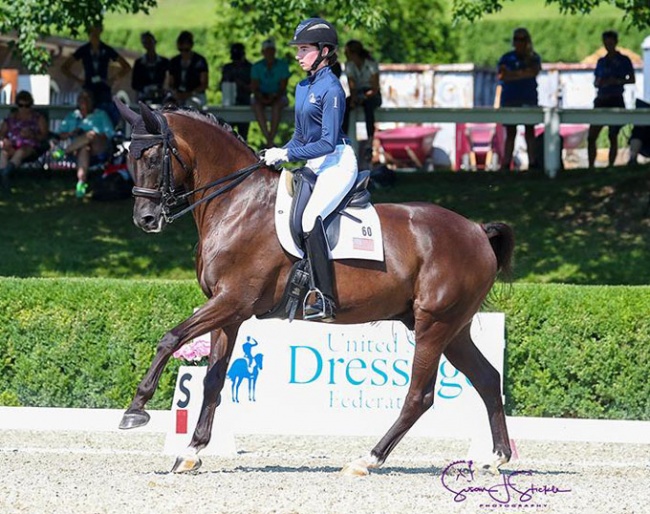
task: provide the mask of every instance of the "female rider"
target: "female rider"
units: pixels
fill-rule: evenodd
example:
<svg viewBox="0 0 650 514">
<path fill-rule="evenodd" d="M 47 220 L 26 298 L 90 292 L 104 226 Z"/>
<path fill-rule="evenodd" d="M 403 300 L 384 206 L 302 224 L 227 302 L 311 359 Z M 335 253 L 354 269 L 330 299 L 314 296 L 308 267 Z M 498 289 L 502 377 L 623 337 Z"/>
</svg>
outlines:
<svg viewBox="0 0 650 514">
<path fill-rule="evenodd" d="M 264 161 L 268 166 L 276 166 L 284 162 L 307 161 L 307 167 L 311 168 L 317 176 L 316 184 L 302 219 L 305 249 L 311 270 L 311 289 L 303 313 L 303 319 L 334 320 L 336 306 L 334 301 L 333 266 L 329 258 L 329 251 L 322 221 L 333 211 L 353 185 L 358 173 L 356 155 L 342 130 L 346 95 L 338 79 L 329 68 L 337 61 L 336 52 L 338 41 L 337 32 L 330 23 L 321 18 L 309 18 L 298 25 L 290 44 L 296 46 L 296 57 L 302 69 L 308 73 L 308 77 L 297 84 L 295 98 L 295 131 L 290 141 L 281 148 L 270 148 L 265 152 Z"/>
</svg>

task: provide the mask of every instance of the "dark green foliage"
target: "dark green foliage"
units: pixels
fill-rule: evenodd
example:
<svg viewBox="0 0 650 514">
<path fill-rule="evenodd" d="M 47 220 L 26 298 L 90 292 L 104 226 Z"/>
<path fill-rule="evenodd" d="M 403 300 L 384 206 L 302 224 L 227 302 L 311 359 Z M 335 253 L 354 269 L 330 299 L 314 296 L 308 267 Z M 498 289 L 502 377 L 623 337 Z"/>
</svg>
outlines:
<svg viewBox="0 0 650 514">
<path fill-rule="evenodd" d="M 125 408 L 149 365 L 161 336 L 185 318 L 204 301 L 194 281 L 137 281 L 98 279 L 6 279 L 0 281 L 0 405 L 112 408 Z M 650 420 L 650 382 L 646 379 L 650 368 L 650 318 L 641 314 L 650 312 L 650 287 L 618 287 L 515 284 L 511 295 L 496 295 L 491 308 L 506 312 L 507 340 L 507 359 L 505 381 L 508 414 L 520 416 L 547 416 Z M 149 408 L 167 409 L 170 405 L 178 362 L 172 358 Z"/>
<path fill-rule="evenodd" d="M 454 29 L 457 39 L 457 52 L 452 62 L 470 62 L 475 64 L 495 67 L 500 56 L 511 49 L 512 31 L 519 26 L 525 26 L 530 32 L 535 50 L 542 58 L 543 62 L 551 63 L 560 62 L 574 63 L 580 61 L 597 50 L 602 46 L 601 37 L 603 31 L 612 29 L 619 31 L 619 45 L 630 49 L 638 54 L 642 54 L 641 45 L 647 32 L 628 27 L 621 19 L 568 17 L 556 19 L 522 20 L 519 24 L 509 20 L 485 20 L 472 24 L 463 23 Z"/>
<path fill-rule="evenodd" d="M 623 287 L 550 285 L 542 286 L 518 284 L 509 298 L 497 300 L 498 309 L 506 312 L 507 337 L 505 385 L 508 414 L 519 416 L 535 416 L 650 420 L 650 382 L 647 375 L 650 370 L 650 318 L 646 315 L 650 310 L 650 287 Z"/>
<path fill-rule="evenodd" d="M 386 7 L 389 12 L 385 26 L 375 29 L 341 29 L 341 43 L 353 38 L 360 39 L 376 59 L 383 63 L 426 63 L 430 64 L 471 63 L 494 68 L 500 56 L 511 49 L 512 31 L 518 26 L 525 26 L 531 33 L 535 49 L 545 62 L 579 62 L 602 46 L 601 35 L 604 30 L 613 29 L 619 31 L 619 44 L 641 55 L 641 44 L 647 33 L 638 29 L 631 28 L 620 18 L 563 17 L 531 20 L 524 18 L 519 22 L 508 20 L 482 20 L 471 24 L 464 22 L 454 25 L 449 21 L 448 13 L 443 4 L 422 0 L 407 2 L 408 8 L 404 6 L 404 0 L 399 0 Z M 243 17 L 232 20 L 232 13 L 225 13 L 224 18 L 216 28 L 193 29 L 196 49 L 208 59 L 211 72 L 210 80 L 213 104 L 220 99 L 217 92 L 221 66 L 229 61 L 229 43 L 236 41 L 244 41 L 250 61 L 261 58 L 259 51 L 260 43 L 269 33 L 252 33 L 250 24 L 242 23 Z M 140 51 L 140 30 L 105 27 L 103 39 L 114 46 Z M 172 56 L 176 54 L 176 38 L 183 27 L 169 27 L 155 30 L 160 55 Z M 277 36 L 280 53 L 290 31 L 276 26 L 271 34 Z M 299 69 L 295 68 L 296 77 L 301 76 Z M 222 37 L 227 30 L 228 38 Z M 293 62 L 292 53 L 288 61 Z"/>
<path fill-rule="evenodd" d="M 122 408 L 128 405 L 137 385 L 153 358 L 157 342 L 165 332 L 191 314 L 194 308 L 205 301 L 194 281 L 129 281 L 94 279 L 5 279 L 0 280 L 0 356 L 0 404 L 16 405 L 101 408 Z M 161 381 L 160 387 L 151 404 L 151 408 L 169 408 L 175 380 L 176 362 L 171 362 Z"/>
</svg>

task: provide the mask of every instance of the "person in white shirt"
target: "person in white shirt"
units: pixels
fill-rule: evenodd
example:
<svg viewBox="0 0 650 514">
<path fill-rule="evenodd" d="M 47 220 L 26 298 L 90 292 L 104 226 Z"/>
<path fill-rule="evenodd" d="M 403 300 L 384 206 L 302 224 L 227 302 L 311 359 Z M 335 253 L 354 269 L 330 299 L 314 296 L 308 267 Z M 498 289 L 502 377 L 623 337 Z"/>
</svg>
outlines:
<svg viewBox="0 0 650 514">
<path fill-rule="evenodd" d="M 349 40 L 345 46 L 346 63 L 345 70 L 350 91 L 350 95 L 346 100 L 347 106 L 343 125 L 343 129 L 347 134 L 349 122 L 349 112 L 358 106 L 363 107 L 368 139 L 371 142 L 375 131 L 375 117 L 374 112 L 382 103 L 379 81 L 379 65 L 371 56 L 369 52 L 359 40 Z"/>
</svg>

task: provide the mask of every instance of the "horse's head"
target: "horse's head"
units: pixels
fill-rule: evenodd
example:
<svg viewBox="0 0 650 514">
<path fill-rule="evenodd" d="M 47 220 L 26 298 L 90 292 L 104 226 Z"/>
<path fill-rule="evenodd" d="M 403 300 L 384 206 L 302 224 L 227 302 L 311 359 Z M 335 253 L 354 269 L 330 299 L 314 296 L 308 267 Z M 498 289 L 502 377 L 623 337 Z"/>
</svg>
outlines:
<svg viewBox="0 0 650 514">
<path fill-rule="evenodd" d="M 177 203 L 176 185 L 183 183 L 191 171 L 186 163 L 192 161 L 182 156 L 166 117 L 162 112 L 153 110 L 140 101 L 140 115 L 116 98 L 115 102 L 122 116 L 132 127 L 131 143 L 129 148 L 130 164 L 134 182 L 133 193 L 135 200 L 133 215 L 134 224 L 146 232 L 160 232 L 169 221 L 170 209 Z"/>
<path fill-rule="evenodd" d="M 254 358 L 255 362 L 258 369 L 261 370 L 263 369 L 263 354 L 259 354 L 259 353 L 254 356 Z"/>
</svg>

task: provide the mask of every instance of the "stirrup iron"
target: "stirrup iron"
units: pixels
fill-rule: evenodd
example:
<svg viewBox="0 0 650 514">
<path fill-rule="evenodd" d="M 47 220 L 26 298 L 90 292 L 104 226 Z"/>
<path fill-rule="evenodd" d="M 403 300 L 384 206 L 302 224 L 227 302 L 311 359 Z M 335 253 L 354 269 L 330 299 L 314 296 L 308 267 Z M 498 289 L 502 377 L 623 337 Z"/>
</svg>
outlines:
<svg viewBox="0 0 650 514">
<path fill-rule="evenodd" d="M 308 291 L 303 300 L 303 320 L 307 321 L 316 320 L 321 320 L 326 322 L 333 321 L 335 317 L 334 306 L 332 301 L 324 295 L 320 289 L 315 288 Z M 309 302 L 310 297 L 315 301 Z"/>
</svg>

